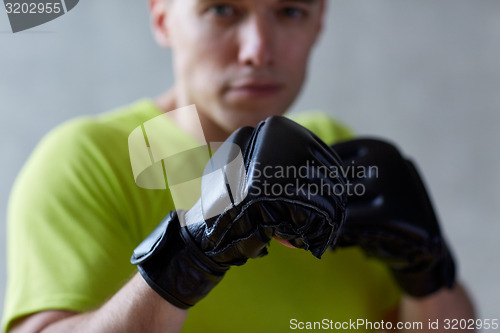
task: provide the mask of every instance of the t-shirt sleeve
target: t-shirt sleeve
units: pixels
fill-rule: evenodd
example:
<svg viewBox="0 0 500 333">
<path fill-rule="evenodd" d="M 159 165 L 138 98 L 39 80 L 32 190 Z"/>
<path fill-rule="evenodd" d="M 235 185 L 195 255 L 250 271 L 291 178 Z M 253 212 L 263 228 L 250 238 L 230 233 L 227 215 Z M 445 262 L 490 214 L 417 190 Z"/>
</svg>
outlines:
<svg viewBox="0 0 500 333">
<path fill-rule="evenodd" d="M 110 163 L 101 148 L 108 136 L 96 135 L 100 131 L 107 131 L 91 120 L 81 119 L 63 125 L 46 136 L 37 147 L 21 171 L 13 187 L 8 208 L 7 226 L 9 235 L 7 243 L 8 263 L 8 283 L 2 329 L 7 330 L 9 324 L 15 319 L 31 313 L 52 309 L 70 310 L 78 312 L 87 311 L 98 306 L 122 286 L 136 269 L 127 261 L 137 242 L 132 234 L 144 235 L 146 231 L 132 230 L 126 219 L 135 216 L 130 207 L 120 207 L 118 202 L 134 202 L 123 197 L 129 194 L 120 179 L 131 168 L 126 160 Z"/>
</svg>

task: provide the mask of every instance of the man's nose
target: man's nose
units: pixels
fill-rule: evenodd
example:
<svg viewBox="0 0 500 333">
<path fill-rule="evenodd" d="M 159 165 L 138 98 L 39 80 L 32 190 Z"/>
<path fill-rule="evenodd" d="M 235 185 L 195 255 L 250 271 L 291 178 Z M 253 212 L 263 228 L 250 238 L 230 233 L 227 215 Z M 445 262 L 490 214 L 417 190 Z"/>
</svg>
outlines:
<svg viewBox="0 0 500 333">
<path fill-rule="evenodd" d="M 240 33 L 240 41 L 238 59 L 241 64 L 258 67 L 268 66 L 274 62 L 274 33 L 271 22 L 267 22 L 266 18 L 255 16 L 248 19 L 242 27 Z"/>
</svg>

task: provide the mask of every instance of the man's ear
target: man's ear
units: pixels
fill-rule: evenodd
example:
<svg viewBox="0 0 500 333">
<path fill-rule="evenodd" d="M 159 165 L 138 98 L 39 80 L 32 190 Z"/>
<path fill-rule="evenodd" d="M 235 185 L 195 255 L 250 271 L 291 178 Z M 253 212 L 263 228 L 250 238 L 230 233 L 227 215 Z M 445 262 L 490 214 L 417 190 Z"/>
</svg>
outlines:
<svg viewBox="0 0 500 333">
<path fill-rule="evenodd" d="M 158 44 L 162 47 L 166 48 L 170 47 L 170 41 L 167 21 L 168 15 L 168 6 L 165 0 L 148 0 L 151 23 L 151 28 L 155 39 Z"/>
<path fill-rule="evenodd" d="M 327 0 L 319 0 L 319 17 L 316 23 L 315 24 L 314 30 L 313 44 L 317 43 L 324 29 L 325 22 L 327 13 Z"/>
<path fill-rule="evenodd" d="M 320 0 L 320 20 L 317 28 L 318 30 L 317 32 L 319 36 L 323 30 L 324 26 L 324 23 L 326 19 L 327 11 L 327 1 L 325 0 Z"/>
</svg>

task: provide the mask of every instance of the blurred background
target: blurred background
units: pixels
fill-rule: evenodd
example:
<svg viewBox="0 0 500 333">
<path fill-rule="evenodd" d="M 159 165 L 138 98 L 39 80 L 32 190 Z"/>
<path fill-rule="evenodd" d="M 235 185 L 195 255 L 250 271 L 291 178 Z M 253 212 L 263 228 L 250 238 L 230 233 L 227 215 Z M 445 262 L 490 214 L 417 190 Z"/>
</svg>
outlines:
<svg viewBox="0 0 500 333">
<path fill-rule="evenodd" d="M 417 161 L 431 190 L 444 230 L 459 261 L 459 275 L 471 292 L 479 311 L 479 318 L 500 318 L 500 295 L 497 281 L 500 270 L 500 148 L 500 0 L 329 0 L 329 8 L 325 31 L 313 56 L 307 86 L 293 108 L 293 112 L 312 109 L 325 111 L 348 124 L 360 135 L 376 135 L 393 140 Z M 173 83 L 169 52 L 156 46 L 150 32 L 146 1 L 128 0 L 91 1 L 82 0 L 72 11 L 53 21 L 25 32 L 12 34 L 5 10 L 0 6 L 0 298 L 0 314 L 2 310 L 6 281 L 5 252 L 5 219 L 8 196 L 16 175 L 41 137 L 60 123 L 79 115 L 100 113 L 145 97 L 154 97 Z"/>
</svg>

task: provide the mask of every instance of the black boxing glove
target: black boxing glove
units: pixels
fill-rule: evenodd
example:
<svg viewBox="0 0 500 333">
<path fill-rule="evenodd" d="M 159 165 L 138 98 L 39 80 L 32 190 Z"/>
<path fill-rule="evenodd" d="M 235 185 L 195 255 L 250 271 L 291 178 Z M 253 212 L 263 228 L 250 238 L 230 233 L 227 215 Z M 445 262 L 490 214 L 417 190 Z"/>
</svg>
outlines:
<svg viewBox="0 0 500 333">
<path fill-rule="evenodd" d="M 179 210 L 170 212 L 160 225 L 137 247 L 131 259 L 132 263 L 138 265 L 140 273 L 151 287 L 169 302 L 180 308 L 188 308 L 204 297 L 223 277 L 231 265 L 243 265 L 248 258 L 255 258 L 267 254 L 266 247 L 272 236 L 289 241 L 294 246 L 308 250 L 319 259 L 327 248 L 334 245 L 345 216 L 346 194 L 334 195 L 334 191 L 345 184 L 344 178 L 328 171 L 331 166 L 340 166 L 340 161 L 334 152 L 310 131 L 288 119 L 281 117 L 270 117 L 255 128 L 244 127 L 232 134 L 213 155 L 206 167 L 202 178 L 201 197 L 189 211 Z M 312 184 L 323 191 L 310 192 Z M 296 171 L 303 168 L 300 176 Z"/>
<path fill-rule="evenodd" d="M 424 297 L 443 287 L 451 288 L 455 280 L 455 266 L 454 261 L 440 230 L 437 218 L 427 191 L 413 163 L 402 156 L 398 149 L 389 143 L 373 139 L 356 139 L 331 146 L 340 156 L 344 165 L 343 170 L 347 176 L 348 203 L 345 222 L 339 242 L 341 246 L 359 245 L 369 256 L 377 257 L 387 264 L 398 283 L 407 294 L 416 297 Z"/>
</svg>

